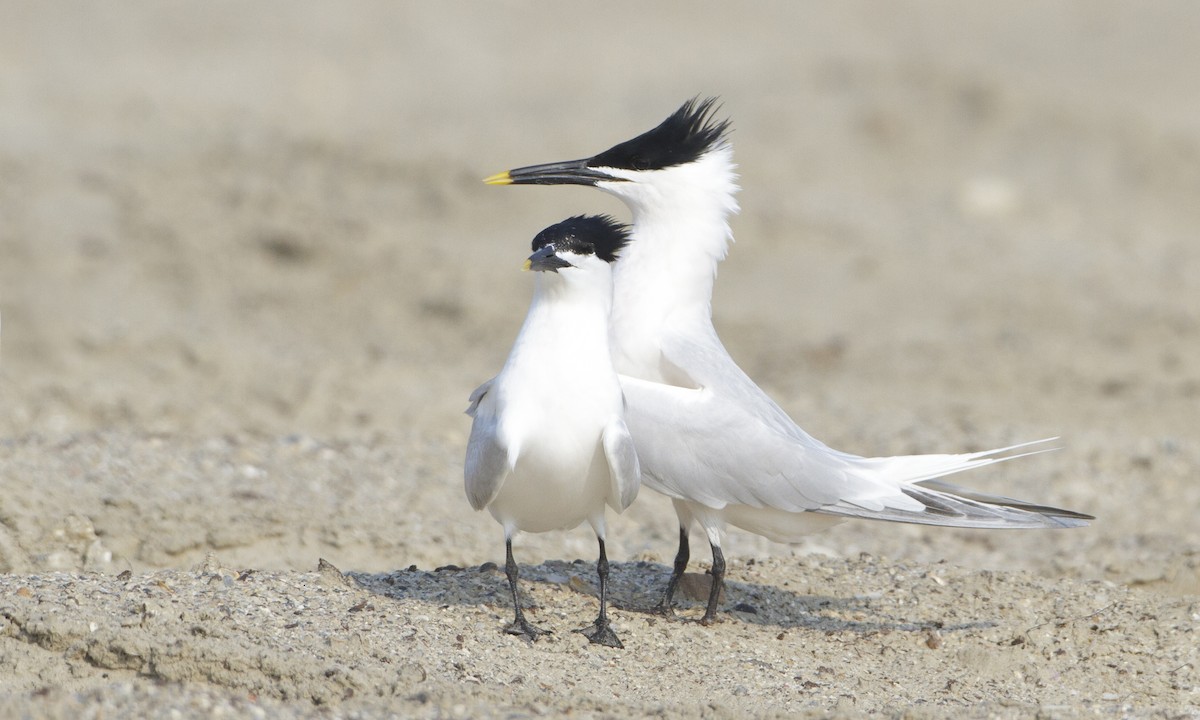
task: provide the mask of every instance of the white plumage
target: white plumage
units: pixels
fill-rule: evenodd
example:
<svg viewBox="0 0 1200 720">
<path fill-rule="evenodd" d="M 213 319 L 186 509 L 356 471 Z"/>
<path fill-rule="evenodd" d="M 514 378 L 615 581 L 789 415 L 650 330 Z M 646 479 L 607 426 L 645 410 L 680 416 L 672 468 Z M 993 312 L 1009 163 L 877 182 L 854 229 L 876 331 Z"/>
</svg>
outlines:
<svg viewBox="0 0 1200 720">
<path fill-rule="evenodd" d="M 611 359 L 608 329 L 612 292 L 611 266 L 598 255 L 614 252 L 626 238 L 623 228 L 604 218 L 573 218 L 539 233 L 530 262 L 536 272 L 536 287 L 528 314 L 502 371 L 472 393 L 467 412 L 473 419 L 465 464 L 465 490 L 475 510 L 486 508 L 505 529 L 507 569 L 517 617 L 507 631 L 534 639 L 543 632 L 526 622 L 517 594 L 517 568 L 512 555 L 512 536 L 518 531 L 539 532 L 574 528 L 586 520 L 597 534 L 600 550 L 601 611 L 596 623 L 585 631 L 593 642 L 621 646 L 608 624 L 605 609 L 607 575 L 605 505 L 620 513 L 633 502 L 639 487 L 639 463 L 624 417 L 624 399 Z"/>
<path fill-rule="evenodd" d="M 1091 516 L 970 491 L 934 479 L 1018 456 L 1031 444 L 978 453 L 866 458 L 834 450 L 807 434 L 736 365 L 720 341 L 711 321 L 711 295 L 717 267 L 732 240 L 727 218 L 736 211 L 736 177 L 725 123 L 711 121 L 712 101 L 687 103 L 657 128 L 588 159 L 522 168 L 487 179 L 496 184 L 589 184 L 621 199 L 632 210 L 632 238 L 616 269 L 611 327 L 614 357 L 628 403 L 627 418 L 641 461 L 645 485 L 672 498 L 680 520 L 680 548 L 661 608 L 669 611 L 673 593 L 689 557 L 687 530 L 694 521 L 704 529 L 713 551 L 713 583 L 704 622 L 714 620 L 724 567 L 720 544 L 726 523 L 786 543 L 850 517 L 958 527 L 1005 528 L 1044 528 L 1084 526 Z"/>
</svg>

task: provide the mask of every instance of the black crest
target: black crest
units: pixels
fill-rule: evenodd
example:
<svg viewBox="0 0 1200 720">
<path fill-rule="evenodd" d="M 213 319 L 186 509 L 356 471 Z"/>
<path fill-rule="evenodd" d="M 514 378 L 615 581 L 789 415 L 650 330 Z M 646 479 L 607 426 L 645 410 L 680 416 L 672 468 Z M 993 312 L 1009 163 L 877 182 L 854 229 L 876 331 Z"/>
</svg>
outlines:
<svg viewBox="0 0 1200 720">
<path fill-rule="evenodd" d="M 616 260 L 616 254 L 629 240 L 628 226 L 619 223 L 608 215 L 592 216 L 581 215 L 572 217 L 544 229 L 533 239 L 532 248 L 535 252 L 547 245 L 553 244 L 556 251 L 566 251 L 581 255 L 594 254 L 601 259 L 610 263 Z"/>
<path fill-rule="evenodd" d="M 694 161 L 725 138 L 731 128 L 728 120 L 715 120 L 712 116 L 716 108 L 717 98 L 700 99 L 696 97 L 688 101 L 657 127 L 630 140 L 621 143 L 587 160 L 588 167 L 608 167 L 635 170 L 650 170 L 661 169 Z"/>
</svg>

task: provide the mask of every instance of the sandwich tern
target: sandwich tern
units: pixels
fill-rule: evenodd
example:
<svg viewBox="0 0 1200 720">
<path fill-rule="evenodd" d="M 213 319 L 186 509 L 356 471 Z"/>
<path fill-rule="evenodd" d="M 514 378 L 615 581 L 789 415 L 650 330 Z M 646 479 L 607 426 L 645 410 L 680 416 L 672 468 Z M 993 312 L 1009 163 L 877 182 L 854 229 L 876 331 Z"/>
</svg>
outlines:
<svg viewBox="0 0 1200 720">
<path fill-rule="evenodd" d="M 647 486 L 671 498 L 679 519 L 679 545 L 671 577 L 658 610 L 670 614 L 675 590 L 689 560 L 689 528 L 698 522 L 712 549 L 712 584 L 702 624 L 714 622 L 725 569 L 721 540 L 728 523 L 778 542 L 791 542 L 849 518 L 973 528 L 1059 528 L 1086 525 L 1090 515 L 967 490 L 938 480 L 943 476 L 1028 454 L 1035 442 L 983 452 L 869 458 L 834 450 L 806 433 L 741 370 L 722 345 L 712 324 L 711 296 L 718 263 L 725 258 L 732 237 L 727 218 L 738 210 L 735 168 L 728 139 L 729 121 L 714 119 L 714 99 L 688 101 L 657 127 L 589 158 L 523 167 L 487 177 L 488 184 L 593 186 L 622 200 L 632 213 L 631 241 L 614 269 L 614 296 L 611 325 L 614 359 L 628 404 L 626 414 Z"/>
<path fill-rule="evenodd" d="M 527 622 L 517 592 L 518 569 L 511 551 L 515 531 L 541 532 L 574 528 L 586 519 L 598 538 L 599 614 L 592 626 L 581 630 L 592 643 L 622 647 L 606 616 L 608 565 L 605 549 L 605 505 L 620 513 L 632 503 L 639 489 L 640 473 L 635 447 L 624 419 L 624 400 L 611 355 L 608 326 L 613 290 L 611 264 L 628 239 L 628 229 L 606 216 L 577 216 L 549 227 L 536 236 L 525 268 L 537 271 L 533 298 L 523 325 L 500 373 L 471 393 L 467 412 L 473 419 L 465 461 L 465 491 L 474 510 L 488 509 L 505 530 L 506 570 L 516 614 L 506 632 L 535 640 L 546 631 Z"/>
</svg>

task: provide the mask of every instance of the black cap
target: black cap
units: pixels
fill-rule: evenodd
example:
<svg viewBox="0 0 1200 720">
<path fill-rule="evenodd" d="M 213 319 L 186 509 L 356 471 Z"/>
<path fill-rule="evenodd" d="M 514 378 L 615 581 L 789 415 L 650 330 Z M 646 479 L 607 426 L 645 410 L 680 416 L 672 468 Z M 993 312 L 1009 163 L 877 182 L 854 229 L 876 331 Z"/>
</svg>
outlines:
<svg viewBox="0 0 1200 720">
<path fill-rule="evenodd" d="M 593 254 L 609 263 L 615 261 L 618 253 L 630 239 L 628 226 L 619 223 L 607 215 L 582 215 L 569 218 L 546 228 L 537 234 L 532 243 L 532 248 L 535 252 L 552 243 L 557 251 L 566 251 L 581 255 Z"/>
</svg>

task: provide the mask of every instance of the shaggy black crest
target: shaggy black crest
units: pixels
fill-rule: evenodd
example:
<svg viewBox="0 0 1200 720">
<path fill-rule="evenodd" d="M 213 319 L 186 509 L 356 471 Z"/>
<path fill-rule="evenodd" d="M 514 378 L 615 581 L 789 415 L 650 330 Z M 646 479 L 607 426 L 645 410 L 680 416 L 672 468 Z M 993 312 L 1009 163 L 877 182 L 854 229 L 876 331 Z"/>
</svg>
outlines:
<svg viewBox="0 0 1200 720">
<path fill-rule="evenodd" d="M 533 239 L 532 248 L 535 252 L 547 245 L 553 244 L 556 251 L 566 251 L 581 255 L 594 254 L 601 259 L 610 263 L 616 260 L 616 254 L 629 240 L 628 226 L 619 223 L 609 216 L 580 216 L 572 217 L 544 229 Z"/>
<path fill-rule="evenodd" d="M 730 128 L 729 120 L 715 120 L 712 116 L 717 104 L 717 98 L 692 98 L 657 127 L 630 140 L 621 143 L 587 160 L 588 167 L 608 167 L 635 170 L 655 170 L 692 162 L 725 138 Z"/>
</svg>

